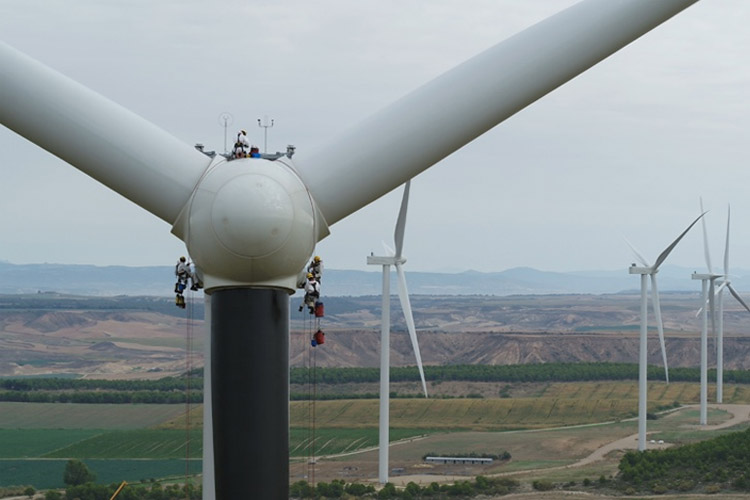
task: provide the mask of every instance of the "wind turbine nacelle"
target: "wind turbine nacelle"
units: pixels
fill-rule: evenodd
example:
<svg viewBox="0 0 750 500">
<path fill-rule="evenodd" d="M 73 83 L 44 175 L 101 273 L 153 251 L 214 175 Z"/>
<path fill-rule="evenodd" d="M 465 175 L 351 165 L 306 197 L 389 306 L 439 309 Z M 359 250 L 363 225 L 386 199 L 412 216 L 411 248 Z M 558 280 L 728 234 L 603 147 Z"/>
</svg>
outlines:
<svg viewBox="0 0 750 500">
<path fill-rule="evenodd" d="M 213 289 L 252 286 L 285 288 L 292 292 L 296 289 L 298 274 L 314 251 L 317 241 L 328 234 L 328 229 L 305 185 L 297 174 L 290 160 L 238 159 L 226 161 L 222 158 L 206 171 L 173 227 L 172 232 L 184 241 L 208 292 Z"/>
</svg>

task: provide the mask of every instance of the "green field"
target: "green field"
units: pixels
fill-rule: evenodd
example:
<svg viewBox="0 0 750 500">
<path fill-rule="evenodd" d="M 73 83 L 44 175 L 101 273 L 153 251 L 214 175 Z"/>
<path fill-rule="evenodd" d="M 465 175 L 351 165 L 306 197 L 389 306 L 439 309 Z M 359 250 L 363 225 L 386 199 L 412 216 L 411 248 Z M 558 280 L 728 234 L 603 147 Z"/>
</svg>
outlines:
<svg viewBox="0 0 750 500">
<path fill-rule="evenodd" d="M 139 429 L 133 430 L 111 431 L 100 433 L 43 455 L 42 458 L 79 458 L 116 459 L 175 459 L 184 458 L 188 449 L 191 458 L 202 458 L 202 430 L 191 430 L 189 437 L 184 430 Z"/>
<path fill-rule="evenodd" d="M 314 430 L 314 447 L 310 447 L 313 437 L 312 429 L 293 427 L 290 430 L 290 457 L 294 458 L 307 456 L 313 454 L 317 456 L 345 454 L 378 446 L 379 434 L 378 428 L 323 428 Z M 389 437 L 391 442 L 428 434 L 433 431 L 426 429 L 412 429 L 391 429 Z"/>
<path fill-rule="evenodd" d="M 391 401 L 391 441 L 427 436 L 391 450 L 392 459 L 418 464 L 423 454 L 439 451 L 460 453 L 475 452 L 498 453 L 508 449 L 514 459 L 503 470 L 508 472 L 540 466 L 565 465 L 584 456 L 607 442 L 635 433 L 635 422 L 621 420 L 635 416 L 637 408 L 637 382 L 545 383 L 526 385 L 526 397 L 503 398 L 395 399 Z M 168 476 L 185 477 L 186 439 L 184 405 L 128 405 L 0 403 L 0 486 L 31 484 L 38 488 L 61 486 L 63 467 L 67 458 L 83 459 L 97 473 L 99 482 L 137 481 Z M 314 442 L 310 418 L 312 408 L 310 402 L 292 402 L 290 406 L 290 453 L 293 460 L 311 455 L 344 455 L 336 461 L 352 460 L 347 453 L 376 447 L 378 438 L 378 400 L 333 400 L 316 402 Z M 685 442 L 710 437 L 709 433 L 685 427 L 698 423 L 696 410 L 689 409 L 671 417 L 648 422 L 654 438 L 673 442 Z M 649 386 L 649 412 L 670 406 L 673 402 L 696 403 L 699 391 L 699 384 L 651 382 Z M 196 405 L 191 408 L 189 437 L 190 473 L 200 472 L 202 451 L 202 406 Z M 725 401 L 729 403 L 749 403 L 750 393 L 747 386 L 725 385 Z M 710 411 L 708 420 L 714 424 L 727 418 L 726 412 Z M 550 427 L 576 426 L 584 423 L 592 426 L 545 430 Z M 520 429 L 537 429 L 533 432 L 516 432 Z"/>
<path fill-rule="evenodd" d="M 100 433 L 100 430 L 78 429 L 0 429 L 0 459 L 11 458 L 32 458 L 41 457 L 56 450 L 64 448 L 82 440 L 87 439 Z"/>
<path fill-rule="evenodd" d="M 184 478 L 186 470 L 186 460 L 88 460 L 84 463 L 97 474 L 97 483 L 103 484 L 118 483 L 125 480 L 132 484 L 139 481 L 169 477 Z M 33 485 L 36 489 L 51 488 L 60 488 L 65 486 L 62 479 L 65 465 L 68 460 L 14 460 L 0 459 L 0 486 L 23 485 Z M 200 473 L 203 463 L 199 460 L 190 460 L 188 474 L 195 474 Z"/>
<path fill-rule="evenodd" d="M 118 405 L 98 404 L 34 403 L 0 402 L 0 429 L 134 429 L 155 426 L 167 420 L 175 418 L 185 412 L 185 405 L 129 404 Z"/>
</svg>

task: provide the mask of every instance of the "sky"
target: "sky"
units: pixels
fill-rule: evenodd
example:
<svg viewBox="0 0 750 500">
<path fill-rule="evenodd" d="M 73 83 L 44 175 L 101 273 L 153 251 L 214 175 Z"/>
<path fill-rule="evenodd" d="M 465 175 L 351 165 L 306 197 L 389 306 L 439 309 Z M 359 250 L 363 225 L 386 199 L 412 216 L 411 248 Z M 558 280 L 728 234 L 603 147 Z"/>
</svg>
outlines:
<svg viewBox="0 0 750 500">
<path fill-rule="evenodd" d="M 750 3 L 745 0 L 702 0 L 640 39 L 523 110 L 413 179 L 404 247 L 407 271 L 458 272 L 469 270 L 492 272 L 522 266 L 552 271 L 627 269 L 634 258 L 623 238 L 628 238 L 650 262 L 699 214 L 699 198 L 703 197 L 713 267 L 722 263 L 728 204 L 732 209 L 731 268 L 750 268 L 750 62 Z M 284 151 L 288 143 L 297 146 L 297 159 L 383 107 L 472 56 L 576 2 L 572 0 L 365 0 L 271 1 L 117 0 L 3 0 L 0 4 L 0 36 L 3 41 L 133 111 L 188 144 L 203 143 L 208 150 L 225 150 L 223 113 L 230 113 L 229 138 L 243 127 L 262 150 L 266 130 L 269 151 Z M 0 259 L 16 264 L 49 263 L 139 266 L 172 264 L 187 250 L 165 223 L 10 130 L 0 126 Z M 402 196 L 399 188 L 331 227 L 331 234 L 315 248 L 328 268 L 380 271 L 366 264 L 366 255 L 383 253 L 383 241 L 393 248 L 393 231 Z M 667 263 L 705 270 L 701 229 L 697 226 L 669 257 Z M 259 128 L 257 119 L 275 120 L 272 128 Z"/>
</svg>

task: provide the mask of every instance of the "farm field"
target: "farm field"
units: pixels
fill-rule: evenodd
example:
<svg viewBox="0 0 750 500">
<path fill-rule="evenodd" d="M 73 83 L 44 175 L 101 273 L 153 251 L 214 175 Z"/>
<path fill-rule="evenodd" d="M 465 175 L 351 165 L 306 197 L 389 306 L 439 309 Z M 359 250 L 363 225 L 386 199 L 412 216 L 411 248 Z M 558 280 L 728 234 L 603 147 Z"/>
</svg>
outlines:
<svg viewBox="0 0 750 500">
<path fill-rule="evenodd" d="M 635 415 L 637 403 L 637 382 L 588 382 L 521 384 L 509 388 L 510 393 L 522 394 L 526 397 L 502 398 L 396 399 L 391 401 L 391 441 L 396 441 L 391 450 L 391 467 L 403 467 L 408 474 L 422 473 L 468 475 L 499 473 L 558 480 L 615 474 L 617 453 L 608 459 L 572 469 L 560 469 L 586 457 L 601 446 L 636 433 Z M 100 482 L 116 482 L 124 479 L 130 482 L 167 476 L 185 477 L 186 436 L 190 435 L 190 473 L 200 472 L 202 451 L 202 405 L 191 406 L 189 433 L 185 429 L 185 405 L 78 405 L 70 404 L 0 403 L 0 485 L 31 484 L 38 488 L 60 486 L 65 459 L 82 458 L 97 474 Z M 315 402 L 315 442 L 311 447 L 310 402 L 292 402 L 290 444 L 292 482 L 306 475 L 305 459 L 313 452 L 319 458 L 317 479 L 369 480 L 375 476 L 377 465 L 377 400 L 336 400 Z M 700 440 L 729 430 L 699 431 L 697 408 L 684 408 L 649 422 L 650 437 L 673 443 Z M 429 453 L 487 453 L 500 454 L 508 450 L 513 459 L 486 470 L 445 470 L 424 467 L 422 456 Z M 699 384 L 651 382 L 649 386 L 649 412 L 671 407 L 676 400 L 685 405 L 697 402 Z M 746 386 L 725 385 L 726 402 L 750 404 L 750 392 Z M 726 410 L 711 410 L 708 423 L 717 425 L 731 417 Z"/>
<path fill-rule="evenodd" d="M 83 461 L 97 476 L 97 482 L 103 484 L 120 483 L 123 479 L 131 483 L 136 483 L 142 480 L 158 479 L 171 477 L 184 479 L 186 468 L 185 460 L 87 460 Z M 68 460 L 14 460 L 0 459 L 0 486 L 23 485 L 33 485 L 36 489 L 65 487 L 62 480 L 65 465 Z M 189 467 L 190 474 L 198 474 L 201 470 L 201 460 L 191 460 Z"/>
</svg>

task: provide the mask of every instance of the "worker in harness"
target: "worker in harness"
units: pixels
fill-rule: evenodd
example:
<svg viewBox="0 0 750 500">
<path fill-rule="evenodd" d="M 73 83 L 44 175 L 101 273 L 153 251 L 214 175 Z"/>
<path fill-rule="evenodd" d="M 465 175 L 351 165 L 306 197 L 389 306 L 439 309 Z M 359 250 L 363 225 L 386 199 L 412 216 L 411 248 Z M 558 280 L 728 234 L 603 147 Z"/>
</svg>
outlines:
<svg viewBox="0 0 750 500">
<path fill-rule="evenodd" d="M 312 273 L 319 285 L 322 281 L 323 263 L 321 257 L 317 256 L 314 256 L 309 265 L 307 269 L 307 273 Z"/>
<path fill-rule="evenodd" d="M 250 148 L 250 144 L 248 140 L 246 131 L 243 129 L 238 132 L 236 142 L 235 142 L 233 154 L 234 154 L 234 158 L 245 158 L 247 155 L 246 150 Z"/>
<path fill-rule="evenodd" d="M 314 314 L 316 303 L 320 296 L 320 284 L 315 279 L 314 274 L 307 272 L 307 280 L 304 287 L 305 293 L 303 304 L 298 308 L 301 312 L 304 306 L 308 307 L 310 314 Z"/>
<path fill-rule="evenodd" d="M 183 293 L 188 285 L 188 280 L 190 280 L 190 289 L 194 291 L 202 288 L 202 283 L 192 268 L 191 264 L 187 261 L 186 257 L 181 256 L 178 261 L 175 267 L 175 274 L 177 278 L 177 281 L 175 285 L 176 303 L 177 307 L 185 308 L 185 301 Z"/>
</svg>

